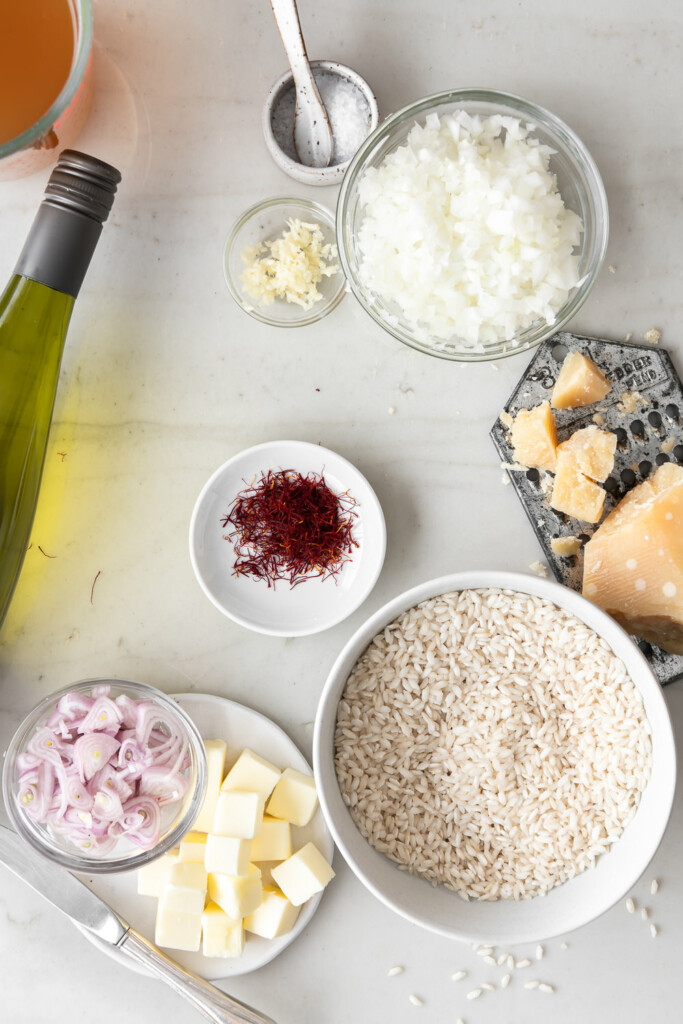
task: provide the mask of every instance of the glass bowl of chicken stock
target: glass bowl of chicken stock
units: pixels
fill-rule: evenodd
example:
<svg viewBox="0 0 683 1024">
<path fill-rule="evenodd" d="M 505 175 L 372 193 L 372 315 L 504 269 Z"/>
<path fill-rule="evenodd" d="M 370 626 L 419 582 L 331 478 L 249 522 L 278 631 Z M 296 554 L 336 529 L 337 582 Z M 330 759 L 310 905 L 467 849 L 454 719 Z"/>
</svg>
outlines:
<svg viewBox="0 0 683 1024">
<path fill-rule="evenodd" d="M 503 358 L 535 347 L 561 329 L 575 315 L 592 290 L 602 265 L 607 247 L 609 224 L 607 199 L 599 171 L 587 148 L 573 131 L 556 116 L 531 102 L 513 95 L 482 88 L 468 88 L 435 94 L 405 107 L 389 117 L 367 138 L 353 158 L 342 184 L 337 207 L 336 224 L 340 262 L 351 290 L 365 311 L 394 338 L 417 350 L 443 359 L 472 362 Z M 359 232 L 365 215 L 360 186 L 369 169 L 378 169 L 388 155 L 402 147 L 416 124 L 424 125 L 430 113 L 443 117 L 460 111 L 483 118 L 497 115 L 515 119 L 530 128 L 530 136 L 551 149 L 548 169 L 554 176 L 565 207 L 578 215 L 583 226 L 579 244 L 573 249 L 578 265 L 578 284 L 570 290 L 566 301 L 557 311 L 553 322 L 537 320 L 512 335 L 476 345 L 466 342 L 455 333 L 449 338 L 436 338 L 427 326 L 410 322 L 398 304 L 372 291 L 364 281 L 361 267 L 363 255 L 359 241 Z"/>
<path fill-rule="evenodd" d="M 171 697 L 144 683 L 114 679 L 96 679 L 78 682 L 52 694 L 39 703 L 22 722 L 8 746 L 3 773 L 3 796 L 11 824 L 27 843 L 46 858 L 70 870 L 87 874 L 104 874 L 139 868 L 176 846 L 195 821 L 206 793 L 207 761 L 203 741 L 191 718 Z M 105 737 L 105 744 L 83 745 L 75 752 L 75 743 L 86 737 Z M 47 814 L 36 806 L 47 793 Z M 99 759 L 106 759 L 104 769 L 95 770 Z M 93 717 L 100 720 L 93 731 Z"/>
</svg>

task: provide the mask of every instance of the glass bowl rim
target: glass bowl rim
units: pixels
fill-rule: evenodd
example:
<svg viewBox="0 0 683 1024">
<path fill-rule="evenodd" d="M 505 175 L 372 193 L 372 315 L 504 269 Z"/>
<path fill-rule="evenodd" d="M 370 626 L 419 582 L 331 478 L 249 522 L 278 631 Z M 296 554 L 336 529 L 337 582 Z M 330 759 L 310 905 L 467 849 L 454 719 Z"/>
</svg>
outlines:
<svg viewBox="0 0 683 1024">
<path fill-rule="evenodd" d="M 276 195 L 259 201 L 247 208 L 234 222 L 227 235 L 223 250 L 223 271 L 226 283 L 232 297 L 239 307 L 255 319 L 270 326 L 285 328 L 295 328 L 315 323 L 322 319 L 340 303 L 345 294 L 347 277 L 340 266 L 339 271 L 339 286 L 331 298 L 308 311 L 302 310 L 302 317 L 286 322 L 269 316 L 256 307 L 247 304 L 229 268 L 230 257 L 238 235 L 242 228 L 254 217 L 263 211 L 287 205 L 297 205 L 306 208 L 321 218 L 334 236 L 334 242 L 339 250 L 336 234 L 336 221 L 334 212 L 319 202 L 304 197 L 289 195 Z"/>
<path fill-rule="evenodd" d="M 515 94 L 484 87 L 467 87 L 438 92 L 408 104 L 386 118 L 364 141 L 354 156 L 341 184 L 336 210 L 336 235 L 340 264 L 351 291 L 365 312 L 380 326 L 397 340 L 418 352 L 450 362 L 481 362 L 504 359 L 535 348 L 545 340 L 559 332 L 579 310 L 596 284 L 606 254 L 609 236 L 609 210 L 605 188 L 598 168 L 589 150 L 572 128 L 548 109 Z M 539 329 L 535 337 L 514 346 L 507 340 L 482 351 L 460 350 L 454 353 L 430 347 L 389 324 L 367 304 L 358 284 L 347 249 L 344 227 L 350 194 L 370 152 L 399 126 L 408 120 L 430 112 L 435 112 L 446 103 L 464 103 L 468 102 L 491 103 L 514 107 L 520 117 L 526 117 L 543 127 L 558 139 L 569 152 L 573 161 L 583 166 L 590 186 L 587 191 L 591 208 L 595 239 L 593 258 L 575 292 L 558 312 L 555 322 Z"/>
<path fill-rule="evenodd" d="M 33 849 L 47 859 L 73 871 L 88 874 L 103 874 L 136 869 L 171 850 L 190 829 L 200 811 L 206 791 L 208 764 L 203 740 L 198 729 L 186 711 L 167 694 L 148 684 L 134 680 L 109 677 L 98 677 L 78 681 L 46 696 L 25 716 L 10 739 L 5 756 L 2 778 L 3 796 L 7 813 L 14 828 Z M 50 845 L 39 836 L 50 836 L 43 826 L 30 827 L 17 805 L 13 782 L 9 775 L 14 773 L 17 755 L 24 751 L 26 737 L 62 696 L 75 691 L 80 692 L 104 684 L 124 690 L 128 688 L 149 699 L 153 700 L 178 717 L 187 734 L 196 770 L 195 786 L 185 813 L 153 847 L 128 856 L 87 857 Z"/>
<path fill-rule="evenodd" d="M 72 64 L 67 79 L 59 93 L 47 111 L 32 125 L 20 134 L 0 145 L 0 160 L 29 147 L 50 129 L 72 101 L 84 77 L 91 54 L 93 41 L 93 17 L 91 0 L 69 0 L 71 6 L 78 15 L 77 33 Z"/>
</svg>

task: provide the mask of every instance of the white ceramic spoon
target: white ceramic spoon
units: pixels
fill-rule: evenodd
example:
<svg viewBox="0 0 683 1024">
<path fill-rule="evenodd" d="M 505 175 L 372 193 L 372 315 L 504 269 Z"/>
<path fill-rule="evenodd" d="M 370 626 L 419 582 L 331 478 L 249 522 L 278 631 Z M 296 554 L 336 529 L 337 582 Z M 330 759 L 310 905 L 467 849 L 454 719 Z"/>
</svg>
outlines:
<svg viewBox="0 0 683 1024">
<path fill-rule="evenodd" d="M 293 133 L 294 145 L 299 162 L 311 167 L 328 167 L 331 161 L 333 150 L 333 137 L 327 112 L 322 101 L 309 64 L 295 0 L 271 0 L 271 4 L 293 76 L 296 93 L 296 104 Z"/>
</svg>

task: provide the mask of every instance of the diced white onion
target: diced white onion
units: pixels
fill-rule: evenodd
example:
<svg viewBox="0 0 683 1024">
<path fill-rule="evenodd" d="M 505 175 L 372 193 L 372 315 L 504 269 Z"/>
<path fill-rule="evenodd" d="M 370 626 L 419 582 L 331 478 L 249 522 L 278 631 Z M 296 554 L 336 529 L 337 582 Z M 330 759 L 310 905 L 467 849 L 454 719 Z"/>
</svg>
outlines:
<svg viewBox="0 0 683 1024">
<path fill-rule="evenodd" d="M 399 307 L 408 323 L 424 339 L 448 340 L 455 337 L 471 348 L 509 339 L 538 320 L 552 324 L 571 291 L 579 284 L 577 247 L 584 227 L 579 217 L 565 206 L 548 163 L 553 151 L 532 135 L 532 127 L 513 118 L 496 115 L 483 118 L 460 111 L 448 116 L 428 115 L 424 125 L 415 123 L 404 144 L 386 156 L 379 168 L 368 168 L 358 184 L 363 216 L 358 235 L 359 275 L 366 290 Z"/>
</svg>

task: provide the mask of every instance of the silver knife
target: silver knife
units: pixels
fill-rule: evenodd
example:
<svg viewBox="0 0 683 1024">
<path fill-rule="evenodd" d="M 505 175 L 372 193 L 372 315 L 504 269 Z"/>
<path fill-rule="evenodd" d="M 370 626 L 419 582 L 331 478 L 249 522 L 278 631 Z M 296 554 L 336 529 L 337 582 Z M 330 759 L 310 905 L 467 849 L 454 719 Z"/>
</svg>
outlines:
<svg viewBox="0 0 683 1024">
<path fill-rule="evenodd" d="M 113 912 L 111 908 L 70 872 L 49 862 L 36 853 L 13 831 L 0 824 L 0 862 L 70 919 L 126 954 L 167 984 L 214 1024 L 275 1024 L 272 1020 L 254 1009 L 228 996 L 198 976 L 184 969 L 133 929 Z"/>
</svg>

